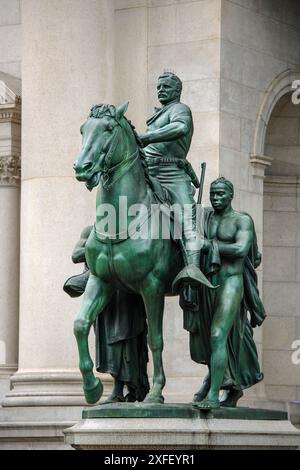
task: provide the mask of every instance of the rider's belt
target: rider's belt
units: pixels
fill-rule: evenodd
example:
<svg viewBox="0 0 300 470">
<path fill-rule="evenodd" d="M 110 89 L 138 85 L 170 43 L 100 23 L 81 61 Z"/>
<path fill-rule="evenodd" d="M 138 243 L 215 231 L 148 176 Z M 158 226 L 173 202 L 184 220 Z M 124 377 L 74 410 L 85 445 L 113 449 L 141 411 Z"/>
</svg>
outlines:
<svg viewBox="0 0 300 470">
<path fill-rule="evenodd" d="M 200 184 L 197 176 L 190 162 L 185 159 L 181 158 L 171 157 L 146 157 L 147 164 L 152 164 L 167 165 L 171 163 L 175 163 L 178 167 L 179 168 L 184 169 L 184 170 L 190 177 L 194 186 L 199 189 Z"/>
</svg>

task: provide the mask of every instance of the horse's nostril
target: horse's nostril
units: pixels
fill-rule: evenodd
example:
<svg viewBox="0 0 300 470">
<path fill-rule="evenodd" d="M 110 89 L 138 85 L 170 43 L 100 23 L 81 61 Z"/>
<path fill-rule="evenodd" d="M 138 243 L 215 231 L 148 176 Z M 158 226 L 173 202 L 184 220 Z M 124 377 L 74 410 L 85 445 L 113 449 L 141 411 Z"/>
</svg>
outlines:
<svg viewBox="0 0 300 470">
<path fill-rule="evenodd" d="M 84 163 L 82 166 L 82 169 L 86 171 L 87 170 L 89 170 L 92 166 L 92 162 L 86 162 L 88 163 Z"/>
</svg>

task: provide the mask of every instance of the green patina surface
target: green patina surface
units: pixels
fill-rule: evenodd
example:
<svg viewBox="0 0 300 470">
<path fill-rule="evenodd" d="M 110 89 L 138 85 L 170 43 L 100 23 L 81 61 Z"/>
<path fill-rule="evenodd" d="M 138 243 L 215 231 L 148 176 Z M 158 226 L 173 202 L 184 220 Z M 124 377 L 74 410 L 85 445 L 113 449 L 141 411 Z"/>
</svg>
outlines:
<svg viewBox="0 0 300 470">
<path fill-rule="evenodd" d="M 83 302 L 74 326 L 79 354 L 79 367 L 82 373 L 84 394 L 89 404 L 97 403 L 102 396 L 103 386 L 100 378 L 94 375 L 88 340 L 91 327 L 96 325 L 98 345 L 97 369 L 102 372 L 110 372 L 115 379 L 110 401 L 120 402 L 117 408 L 109 409 L 102 405 L 96 413 L 142 413 L 165 413 L 175 417 L 179 414 L 189 417 L 210 410 L 214 417 L 228 417 L 229 408 L 235 407 L 245 388 L 249 388 L 263 379 L 252 329 L 261 325 L 265 317 L 264 308 L 259 295 L 255 270 L 262 260 L 258 250 L 254 223 L 250 215 L 232 208 L 234 189 L 231 181 L 220 177 L 210 185 L 210 199 L 212 208 L 205 210 L 200 246 L 195 244 L 197 230 L 196 217 L 197 206 L 193 197 L 192 184 L 199 188 L 199 182 L 186 158 L 193 134 L 193 122 L 190 108 L 180 101 L 182 81 L 172 73 L 166 73 L 159 77 L 157 91 L 161 106 L 147 122 L 147 132 L 138 136 L 125 115 L 129 103 L 116 108 L 111 105 L 94 105 L 89 117 L 81 128 L 83 139 L 81 152 L 74 166 L 76 178 L 84 182 L 89 190 L 97 188 L 95 223 L 82 238 L 78 246 L 81 262 L 85 261 L 88 269 L 75 284 L 76 294 L 84 292 Z M 125 383 L 128 389 L 127 401 L 145 400 L 147 405 L 164 403 L 162 392 L 166 381 L 162 361 L 164 297 L 171 294 L 180 294 L 180 305 L 184 312 L 184 327 L 190 334 L 190 354 L 193 361 L 208 366 L 208 374 L 194 398 L 194 404 L 199 408 L 165 405 L 164 410 L 142 406 L 135 408 L 124 402 L 123 389 Z M 135 239 L 128 228 L 122 231 L 123 223 L 128 227 L 134 222 L 143 226 L 150 216 L 153 204 L 165 202 L 164 195 L 166 189 L 170 203 L 179 205 L 182 211 L 185 205 L 190 205 L 189 216 L 183 218 L 183 234 L 179 244 L 181 252 L 171 239 L 153 238 L 149 227 L 146 237 Z M 120 199 L 126 197 L 128 207 L 142 203 L 147 209 L 145 219 L 137 214 L 133 220 L 127 213 L 120 219 L 121 208 Z M 118 216 L 114 230 L 103 235 L 103 206 L 112 207 Z M 146 336 L 152 353 L 153 367 L 153 382 L 149 390 L 147 375 L 147 359 Z M 264 416 L 271 412 L 238 408 L 229 416 Z M 68 293 L 75 287 L 73 281 L 64 287 Z M 224 394 L 220 403 L 219 393 L 222 388 Z"/>
<path fill-rule="evenodd" d="M 222 407 L 217 409 L 206 411 L 201 410 L 192 404 L 166 404 L 162 405 L 156 404 L 136 404 L 130 403 L 126 404 L 116 403 L 109 405 L 101 405 L 84 409 L 82 415 L 82 419 L 95 418 L 175 418 L 194 419 L 198 418 L 207 419 L 218 419 L 261 420 L 287 420 L 288 416 L 286 412 L 274 410 L 256 409 L 245 407 L 240 407 L 228 408 Z"/>
</svg>

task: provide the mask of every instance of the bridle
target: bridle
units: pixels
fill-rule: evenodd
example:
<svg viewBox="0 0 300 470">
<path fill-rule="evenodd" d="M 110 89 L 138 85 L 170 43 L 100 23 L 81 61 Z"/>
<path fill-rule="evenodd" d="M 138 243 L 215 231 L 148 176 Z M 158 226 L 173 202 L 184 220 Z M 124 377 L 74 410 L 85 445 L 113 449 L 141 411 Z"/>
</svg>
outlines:
<svg viewBox="0 0 300 470">
<path fill-rule="evenodd" d="M 104 189 L 109 189 L 119 180 L 125 175 L 136 162 L 139 157 L 139 148 L 138 146 L 134 153 L 133 153 L 123 160 L 115 165 L 111 167 L 111 163 L 116 150 L 119 144 L 120 136 L 122 127 L 119 121 L 115 119 L 118 125 L 114 135 L 109 149 L 104 159 L 103 166 L 99 170 L 102 174 L 103 185 Z"/>
</svg>

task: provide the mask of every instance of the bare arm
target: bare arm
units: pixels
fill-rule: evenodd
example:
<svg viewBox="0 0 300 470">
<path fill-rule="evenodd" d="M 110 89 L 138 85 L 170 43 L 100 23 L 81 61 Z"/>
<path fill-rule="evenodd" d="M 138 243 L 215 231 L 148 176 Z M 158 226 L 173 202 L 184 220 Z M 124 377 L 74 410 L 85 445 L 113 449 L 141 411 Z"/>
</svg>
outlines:
<svg viewBox="0 0 300 470">
<path fill-rule="evenodd" d="M 253 223 L 250 217 L 246 216 L 240 217 L 237 222 L 238 228 L 236 235 L 236 241 L 233 243 L 228 243 L 217 241 L 218 247 L 219 247 L 220 255 L 224 257 L 235 258 L 241 258 L 247 256 L 250 248 L 253 241 L 253 236 L 254 230 Z"/>
<path fill-rule="evenodd" d="M 92 226 L 87 226 L 82 232 L 79 240 L 76 244 L 72 254 L 72 259 L 73 263 L 81 263 L 85 262 L 85 245 L 88 238 L 92 229 Z"/>
</svg>

